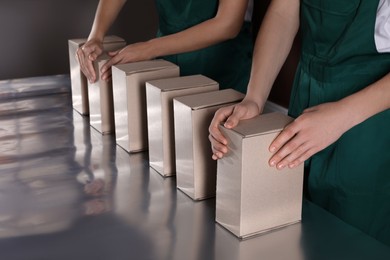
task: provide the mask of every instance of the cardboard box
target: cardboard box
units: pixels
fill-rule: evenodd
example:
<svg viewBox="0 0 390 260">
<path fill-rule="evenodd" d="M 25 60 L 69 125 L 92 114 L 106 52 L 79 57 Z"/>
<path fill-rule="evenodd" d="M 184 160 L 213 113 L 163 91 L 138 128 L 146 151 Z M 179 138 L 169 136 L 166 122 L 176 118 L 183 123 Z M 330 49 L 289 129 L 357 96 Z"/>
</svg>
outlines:
<svg viewBox="0 0 390 260">
<path fill-rule="evenodd" d="M 149 148 L 149 158 L 150 166 L 165 177 L 175 175 L 175 146 L 174 127 L 173 98 L 192 94 L 213 91 L 219 89 L 219 84 L 211 79 L 201 75 L 192 75 L 194 76 L 179 77 L 167 79 L 146 82 L 147 109 Z"/>
<path fill-rule="evenodd" d="M 114 101 L 116 137 L 117 144 L 128 152 L 135 152 L 147 150 L 148 146 L 147 118 L 146 105 L 146 94 L 145 85 L 146 81 L 175 77 L 179 76 L 180 71 L 178 66 L 165 60 L 153 60 L 149 61 L 137 62 L 132 63 L 116 65 L 112 67 L 112 77 L 114 84 L 113 92 L 115 103 Z"/>
<path fill-rule="evenodd" d="M 100 79 L 100 68 L 111 58 L 107 54 L 103 54 L 94 62 L 95 72 L 97 73 L 98 79 L 95 83 L 88 83 L 89 106 L 90 112 L 90 124 L 98 131 L 103 134 L 111 134 L 115 133 L 114 109 L 113 104 L 112 84 L 112 80 L 105 81 Z"/>
<path fill-rule="evenodd" d="M 89 102 L 87 85 L 88 85 L 87 79 L 84 75 L 80 69 L 79 63 L 76 59 L 76 52 L 78 48 L 84 44 L 88 40 L 85 38 L 81 39 L 72 39 L 68 40 L 69 55 L 70 71 L 72 94 L 72 98 L 73 108 L 82 115 L 89 115 Z M 105 51 L 112 51 L 125 47 L 126 43 L 122 38 L 115 36 L 106 36 L 103 43 L 103 47 Z"/>
<path fill-rule="evenodd" d="M 284 127 L 293 119 L 280 113 L 270 113 L 247 120 L 241 121 L 238 126 L 233 129 L 227 129 L 221 125 L 220 130 L 228 140 L 229 153 L 218 161 L 217 168 L 216 221 L 239 238 L 245 238 L 260 233 L 265 232 L 294 223 L 299 222 L 301 218 L 303 179 L 303 165 L 293 169 L 286 168 L 281 171 L 269 166 L 268 162 L 271 157 L 268 147 Z"/>
<path fill-rule="evenodd" d="M 241 101 L 245 95 L 232 89 L 226 89 L 224 90 L 216 91 L 174 98 L 175 147 L 176 155 L 176 173 L 177 187 L 194 200 L 199 200 L 215 196 L 216 188 L 216 178 L 217 162 L 211 158 L 212 152 L 211 145 L 208 137 L 209 133 L 208 129 L 215 112 L 222 107 L 234 104 Z"/>
</svg>

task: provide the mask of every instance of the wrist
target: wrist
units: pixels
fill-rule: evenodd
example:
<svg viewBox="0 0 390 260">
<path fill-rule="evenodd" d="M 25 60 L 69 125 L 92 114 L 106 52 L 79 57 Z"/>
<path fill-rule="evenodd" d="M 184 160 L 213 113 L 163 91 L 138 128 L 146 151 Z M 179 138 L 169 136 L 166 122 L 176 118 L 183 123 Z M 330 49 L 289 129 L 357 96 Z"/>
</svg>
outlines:
<svg viewBox="0 0 390 260">
<path fill-rule="evenodd" d="M 152 59 L 163 56 L 165 55 L 162 50 L 161 47 L 162 43 L 161 45 L 159 38 L 155 38 L 150 40 L 145 42 L 145 43 L 147 47 L 148 56 Z"/>
<path fill-rule="evenodd" d="M 350 101 L 349 99 L 343 99 L 335 103 L 339 114 L 342 115 L 343 131 L 347 131 L 365 120 L 367 118 L 363 118 L 363 113 L 360 113 L 358 107 L 354 106 Z"/>
<path fill-rule="evenodd" d="M 378 81 L 353 94 L 342 99 L 338 102 L 346 114 L 346 116 L 351 127 L 361 123 L 371 117 L 387 109 L 389 109 L 390 105 L 390 73 Z"/>
<path fill-rule="evenodd" d="M 88 37 L 88 41 L 92 41 L 92 40 L 94 41 L 103 42 L 105 36 L 104 33 L 93 32 L 92 31 Z"/>
<path fill-rule="evenodd" d="M 262 113 L 264 108 L 264 104 L 263 104 L 260 102 L 250 97 L 246 96 L 242 101 L 243 104 L 248 104 L 246 105 L 254 107 L 257 111 L 258 114 L 260 114 Z"/>
<path fill-rule="evenodd" d="M 262 98 L 261 96 L 257 94 L 258 95 L 247 93 L 243 100 L 243 102 L 248 103 L 253 103 L 257 107 L 260 114 L 263 112 L 266 101 L 266 98 Z"/>
</svg>

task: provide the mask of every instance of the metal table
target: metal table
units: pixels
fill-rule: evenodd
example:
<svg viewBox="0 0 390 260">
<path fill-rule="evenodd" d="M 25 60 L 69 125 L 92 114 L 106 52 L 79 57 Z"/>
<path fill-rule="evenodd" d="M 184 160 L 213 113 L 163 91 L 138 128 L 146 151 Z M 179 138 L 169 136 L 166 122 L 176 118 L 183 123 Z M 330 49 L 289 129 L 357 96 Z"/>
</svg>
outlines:
<svg viewBox="0 0 390 260">
<path fill-rule="evenodd" d="M 215 198 L 195 203 L 183 193 L 176 189 L 175 177 L 164 178 L 149 167 L 147 153 L 129 154 L 116 145 L 114 136 L 103 136 L 90 127 L 88 119 L 80 115 L 72 109 L 69 77 L 61 75 L 0 82 L 0 260 L 24 259 L 28 260 L 95 259 L 113 260 L 128 259 L 144 260 L 201 259 L 235 260 L 268 259 L 272 260 L 325 259 L 390 259 L 390 248 L 364 234 L 308 201 L 304 201 L 302 222 L 288 227 L 243 241 L 239 240 L 215 222 Z"/>
</svg>

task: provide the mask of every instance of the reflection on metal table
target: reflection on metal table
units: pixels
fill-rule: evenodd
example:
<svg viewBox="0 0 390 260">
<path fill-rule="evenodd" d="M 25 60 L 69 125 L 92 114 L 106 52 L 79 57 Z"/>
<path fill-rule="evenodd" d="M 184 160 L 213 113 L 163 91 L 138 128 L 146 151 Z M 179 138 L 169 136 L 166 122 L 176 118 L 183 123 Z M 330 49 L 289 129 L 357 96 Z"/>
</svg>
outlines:
<svg viewBox="0 0 390 260">
<path fill-rule="evenodd" d="M 90 127 L 88 118 L 83 117 L 72 109 L 69 77 L 61 75 L 0 82 L 0 260 L 84 259 L 115 259 L 157 260 L 188 259 L 248 260 L 255 259 L 288 260 L 309 259 L 390 259 L 390 249 L 309 202 L 304 200 L 302 222 L 242 242 L 215 222 L 215 199 L 195 202 L 177 189 L 175 177 L 164 178 L 149 167 L 147 153 L 129 154 L 115 144 L 115 136 L 103 136 Z"/>
</svg>

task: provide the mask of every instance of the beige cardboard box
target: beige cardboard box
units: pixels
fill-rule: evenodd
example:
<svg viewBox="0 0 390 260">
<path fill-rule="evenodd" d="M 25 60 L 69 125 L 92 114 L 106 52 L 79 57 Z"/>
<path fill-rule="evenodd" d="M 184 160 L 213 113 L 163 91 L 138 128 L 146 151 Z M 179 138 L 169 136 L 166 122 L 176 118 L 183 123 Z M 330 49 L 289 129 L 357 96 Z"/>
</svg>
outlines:
<svg viewBox="0 0 390 260">
<path fill-rule="evenodd" d="M 286 125 L 293 120 L 289 117 L 280 113 L 270 113 L 247 120 L 241 121 L 238 126 L 233 129 L 227 129 L 221 126 L 221 131 L 228 140 L 229 153 L 218 161 L 217 168 L 216 221 L 238 237 L 243 238 L 301 221 L 303 178 L 303 165 L 293 169 L 287 168 L 281 171 L 269 166 L 268 162 L 271 156 L 269 145 Z"/>
<path fill-rule="evenodd" d="M 115 133 L 115 128 L 113 100 L 112 85 L 112 80 L 105 81 L 100 79 L 100 68 L 111 58 L 106 54 L 102 54 L 94 63 L 96 73 L 98 80 L 94 83 L 88 83 L 89 106 L 90 112 L 90 125 L 103 134 L 111 134 Z"/>
<path fill-rule="evenodd" d="M 146 81 L 174 77 L 179 76 L 180 70 L 178 66 L 165 60 L 154 60 L 116 65 L 112 67 L 112 77 L 114 84 L 113 93 L 114 99 L 116 138 L 117 144 L 128 152 L 135 152 L 147 150 L 148 146 L 147 118 L 146 105 L 146 96 L 145 85 Z"/>
<path fill-rule="evenodd" d="M 211 79 L 201 75 L 192 75 L 194 76 L 179 77 L 146 82 L 147 109 L 148 123 L 149 157 L 150 166 L 163 176 L 170 176 L 175 175 L 175 147 L 174 126 L 173 99 L 176 97 L 198 93 L 213 91 L 219 89 L 219 84 Z"/>
<path fill-rule="evenodd" d="M 210 142 L 208 138 L 209 133 L 208 129 L 215 112 L 221 107 L 230 105 L 239 102 L 244 98 L 244 94 L 232 89 L 223 90 L 197 94 L 175 98 L 174 103 L 175 144 L 176 158 L 176 173 L 177 187 L 194 200 L 199 200 L 215 196 L 216 188 L 216 176 L 217 162 L 211 158 L 212 152 Z"/>
<path fill-rule="evenodd" d="M 80 67 L 75 55 L 78 48 L 84 44 L 88 40 L 85 38 L 81 39 L 72 39 L 68 40 L 70 70 L 71 81 L 72 97 L 73 108 L 78 112 L 83 115 L 89 115 L 89 102 L 87 84 L 88 86 L 87 79 L 81 71 Z M 125 46 L 126 42 L 122 38 L 115 36 L 106 36 L 104 39 L 103 46 L 105 51 L 113 51 L 121 48 Z"/>
</svg>

